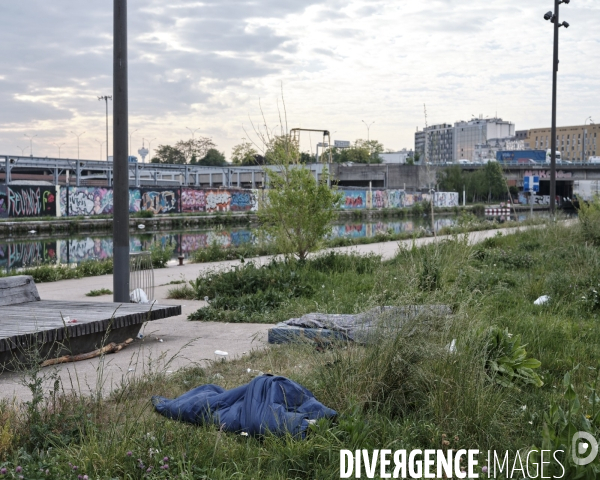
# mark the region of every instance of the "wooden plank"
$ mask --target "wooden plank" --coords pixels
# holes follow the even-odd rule
[[[125,304],[83,302],[39,301],[16,307],[12,306],[0,307],[0,352],[13,349],[18,345],[63,341],[67,338],[73,338],[106,331],[110,325],[112,330],[181,314],[181,306]],[[64,316],[70,316],[77,319],[77,323],[64,324],[60,316],[62,311]],[[64,314],[64,308],[69,308],[69,315]],[[115,307],[120,307],[115,315]]]

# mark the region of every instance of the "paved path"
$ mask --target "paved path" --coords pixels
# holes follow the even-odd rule
[[[106,356],[102,365],[99,358],[47,368],[42,371],[46,377],[55,372],[61,377],[65,390],[71,389],[83,392],[97,391],[98,379],[102,379],[102,390],[106,393],[126,379],[151,371],[164,371],[171,372],[181,367],[197,364],[201,365],[208,361],[216,359],[215,349],[229,352],[229,359],[237,358],[254,349],[264,348],[266,344],[266,334],[270,325],[258,324],[227,324],[211,322],[189,322],[186,316],[206,304],[202,301],[174,300],[166,298],[169,289],[175,287],[168,282],[184,279],[190,280],[207,271],[227,269],[241,262],[232,261],[176,266],[174,261],[168,268],[155,270],[155,299],[162,304],[182,304],[182,315],[148,323],[143,332],[144,338],[118,353]],[[50,300],[89,301],[112,302],[112,296],[86,297],[85,293],[96,289],[107,288],[112,290],[113,275],[106,275],[73,280],[67,280],[37,285],[41,298]],[[27,400],[32,396],[18,373],[0,373],[0,398]],[[340,248],[334,250],[364,254],[375,253],[387,260],[395,255],[400,245],[407,247],[412,245],[413,239]],[[469,233],[469,243],[475,243],[496,235],[500,230],[504,234],[516,232],[518,228],[484,231]],[[414,240],[417,247],[446,237],[422,238]],[[262,263],[268,262],[270,257],[261,257],[253,260]],[[49,378],[46,382],[46,392],[51,382]]]

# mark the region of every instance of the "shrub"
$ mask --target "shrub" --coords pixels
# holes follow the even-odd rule
[[[600,245],[600,197],[596,196],[591,202],[587,203],[582,201],[579,205],[578,215],[580,228],[584,239],[589,242],[595,245]]]

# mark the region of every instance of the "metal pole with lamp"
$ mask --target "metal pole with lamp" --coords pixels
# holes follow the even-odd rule
[[[113,188],[113,240],[114,250],[113,301],[120,303],[129,303],[129,212],[129,180],[128,157],[128,71],[127,38],[127,0],[114,0],[114,36],[113,59],[113,164],[114,177]]]
[[[37,134],[30,136],[26,134],[23,135],[29,138],[30,146],[30,156],[33,157],[32,142],[33,138],[37,137]]]
[[[108,162],[109,143],[108,122],[108,100],[112,100],[112,96],[98,96],[98,101],[104,100],[106,105],[106,143],[107,147],[106,154],[106,159]]]
[[[131,156],[131,151],[132,135],[140,129],[137,129],[135,130],[129,134],[129,150],[128,155]]]
[[[568,29],[569,25],[567,22],[559,23],[559,5],[563,3],[569,4],[571,0],[554,0],[554,13],[550,11],[544,15],[544,19],[554,24],[553,70],[552,106],[551,150],[551,168],[550,191],[550,210],[553,216],[556,212],[556,122],[557,100],[557,78],[559,59],[558,60],[559,44],[559,27],[563,26]]]
[[[78,157],[77,155],[78,160],[80,159],[80,155],[79,142],[80,136],[81,136],[86,133],[85,131],[79,134],[77,134],[72,131],[70,132],[75,135],[77,138],[77,145]]]
[[[369,159],[368,163],[370,164],[371,157],[372,153],[372,149],[370,143],[370,127],[376,122],[374,121],[369,124],[367,124],[364,120],[360,120],[366,125],[368,133],[368,137],[367,141],[369,144]]]

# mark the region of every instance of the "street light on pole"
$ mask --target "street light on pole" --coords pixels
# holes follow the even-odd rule
[[[156,138],[155,136],[154,138],[148,141],[149,146],[148,147],[148,156],[150,162],[152,160],[151,151],[151,142],[155,140]]]
[[[81,136],[87,132],[83,132],[79,134],[74,133],[76,132],[71,131],[71,133],[75,135],[77,137],[77,141],[78,161],[80,158],[80,151],[79,147],[80,143],[79,142],[80,136]]]
[[[106,143],[105,141],[101,142],[100,141],[96,139],[95,141],[100,145],[100,160],[102,160],[102,148],[105,143]]]
[[[30,156],[33,156],[32,149],[32,139],[38,136],[37,135],[37,134],[30,136],[26,134],[23,135],[29,138],[30,146]]]
[[[559,44],[559,27],[563,26],[567,29],[570,25],[566,22],[559,23],[559,5],[563,3],[569,4],[571,0],[554,0],[554,13],[550,11],[544,14],[544,19],[554,24],[554,38],[553,61],[553,78],[552,101],[552,117],[551,140],[551,168],[550,191],[550,212],[554,215],[556,211],[556,121],[557,99],[557,78],[559,59],[558,60]]]
[[[108,137],[109,139],[108,130],[108,100],[112,100],[112,96],[98,96],[98,101],[104,100],[106,105],[106,132],[107,156],[106,160],[108,161],[108,148],[109,142]]]
[[[191,132],[192,136],[192,140],[194,140],[195,131],[196,133],[199,130],[201,130],[201,128],[196,128],[198,129],[193,130],[188,127],[184,127],[187,129]]]
[[[19,148],[21,150],[22,154],[23,157],[24,155],[24,150],[30,147],[23,147],[17,146],[17,148]]]
[[[590,115],[584,122],[583,142],[583,158],[582,160],[584,164],[586,160],[586,135],[587,131],[585,128],[589,119],[591,125],[592,123],[593,125],[593,121],[591,116]]]
[[[368,133],[368,138],[367,140],[369,144],[369,165],[372,153],[372,149],[370,143],[370,127],[376,122],[374,121],[369,124],[367,124],[363,119],[362,122],[366,125]]]
[[[131,151],[132,135],[140,129],[137,129],[135,130],[129,134],[129,156],[131,156]]]
[[[52,144],[55,145],[58,149],[59,154],[58,157],[60,160],[61,156],[61,147],[66,144],[64,143],[60,143],[62,144]]]

